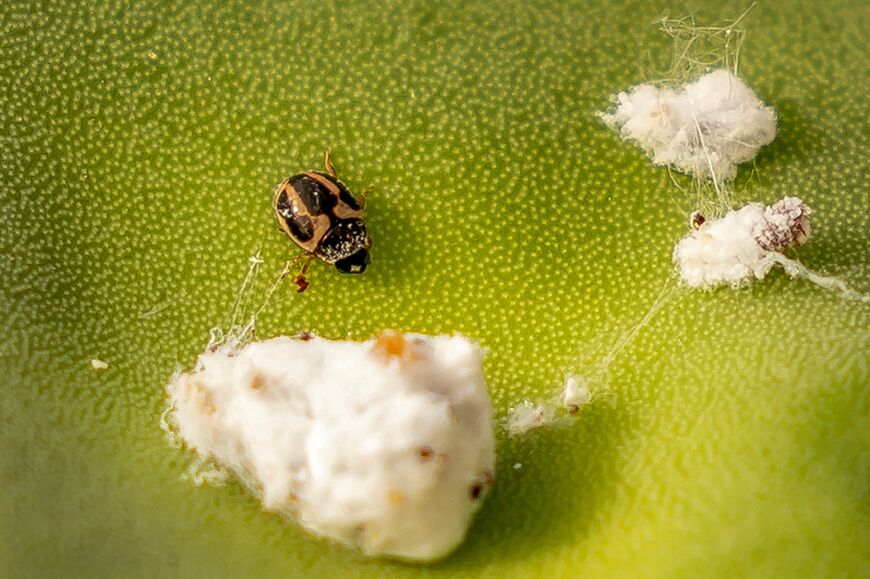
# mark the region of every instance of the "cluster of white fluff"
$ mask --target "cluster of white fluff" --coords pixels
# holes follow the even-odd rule
[[[575,416],[580,412],[581,408],[591,403],[593,398],[592,392],[583,376],[569,375],[566,379],[563,389],[555,400],[547,400],[537,403],[525,400],[510,409],[506,420],[506,426],[508,433],[512,436],[522,436],[531,431],[546,427],[563,420],[557,417],[558,410],[566,410],[568,415]]]
[[[203,354],[192,372],[176,376],[169,386],[171,407],[168,420],[188,447],[232,470],[259,495],[265,508],[294,516],[304,527],[327,537],[359,546],[366,554],[391,556],[411,560],[430,560],[445,555],[463,540],[473,512],[477,510],[494,478],[494,441],[491,405],[483,377],[481,348],[463,337],[423,337],[389,333],[367,342],[332,341],[315,337],[296,339],[282,337],[250,344],[239,349],[221,347]]]
[[[673,256],[683,282],[692,288],[710,288],[722,285],[737,286],[753,279],[762,279],[776,263],[782,264],[783,260],[778,257],[778,252],[792,246],[804,243],[810,236],[810,208],[797,197],[787,197],[769,207],[756,203],[749,204],[718,219],[707,221],[677,244]]]
[[[592,394],[586,381],[582,376],[570,375],[566,378],[561,397],[562,405],[572,413],[578,412],[581,407],[589,404],[592,400]]]
[[[770,143],[776,135],[776,121],[773,109],[764,105],[750,88],[738,77],[727,69],[719,69],[708,73],[676,90],[643,84],[617,95],[618,105],[614,113],[601,115],[605,122],[613,128],[619,130],[623,138],[636,142],[651,155],[655,164],[672,166],[683,172],[716,181],[725,181],[734,178],[737,165],[753,159],[761,147]]]
[[[524,400],[519,404],[511,408],[508,414],[507,421],[507,427],[508,433],[512,436],[521,436],[533,430],[545,427],[551,424],[555,418],[555,409],[551,403],[534,403],[528,400]]]

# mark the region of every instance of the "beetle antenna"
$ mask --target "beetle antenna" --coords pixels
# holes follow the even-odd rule
[[[337,177],[337,174],[331,159],[331,149],[328,145],[325,152],[324,165],[328,173],[333,177]]]

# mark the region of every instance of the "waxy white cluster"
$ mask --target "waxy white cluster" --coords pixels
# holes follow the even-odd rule
[[[177,376],[169,386],[172,408],[169,420],[188,447],[232,470],[259,495],[265,508],[291,515],[309,530],[336,540],[357,545],[367,554],[426,561],[446,555],[462,541],[473,513],[478,509],[494,477],[494,442],[491,405],[484,381],[481,348],[463,337],[424,337],[388,332],[366,342],[334,341],[308,336],[298,339],[281,337],[233,349],[226,347],[201,354],[194,371]]]
[[[655,164],[672,166],[680,171],[700,177],[723,181],[734,178],[737,165],[753,159],[761,147],[770,143],[776,135],[776,121],[773,109],[764,105],[750,88],[737,76],[723,68],[706,74],[676,90],[644,83],[617,95],[618,106],[614,113],[601,116],[611,128],[619,130],[624,139],[634,141],[650,154]]]
[[[797,197],[787,197],[771,206],[767,207],[759,203],[753,203],[735,211],[731,211],[721,218],[707,221],[696,230],[681,240],[676,247],[673,256],[683,282],[692,288],[710,288],[721,285],[737,286],[753,279],[763,279],[775,264],[783,262],[779,252],[789,247],[802,244],[810,238],[810,208]]]

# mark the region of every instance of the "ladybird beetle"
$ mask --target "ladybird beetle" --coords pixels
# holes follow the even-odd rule
[[[338,180],[327,148],[324,161],[326,172],[310,171],[294,175],[281,182],[275,190],[274,209],[281,229],[310,257],[315,257],[334,266],[342,273],[358,274],[364,272],[370,261],[369,249],[371,245],[363,219],[363,206],[357,201],[344,184]],[[303,274],[296,279],[301,291],[308,286]]]

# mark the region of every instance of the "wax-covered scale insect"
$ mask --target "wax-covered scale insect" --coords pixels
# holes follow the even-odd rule
[[[324,161],[326,172],[309,171],[290,176],[277,186],[274,199],[274,208],[280,227],[305,253],[306,258],[296,281],[300,293],[309,285],[304,275],[314,257],[334,266],[342,273],[357,274],[364,272],[369,264],[371,242],[363,218],[364,204],[357,201],[345,185],[338,180],[327,148]]]
[[[845,298],[866,302],[870,301],[870,296],[849,288],[845,282],[835,277],[821,275],[808,269],[797,260],[785,255],[786,250],[802,245],[810,239],[812,209],[798,197],[787,197],[769,206],[758,203],[751,203],[739,209],[730,211],[722,217],[706,220],[696,212],[690,219],[693,231],[677,244],[673,256],[682,282],[690,288],[709,289],[724,285],[738,287],[763,278],[777,265],[781,266],[790,277],[805,279],[827,289],[835,291]]]
[[[168,387],[169,403],[161,424],[177,443],[184,442],[198,457],[189,474],[194,481],[220,481],[231,472],[256,493],[264,508],[293,518],[317,535],[359,547],[365,554],[425,562],[443,557],[461,543],[473,518],[495,481],[495,442],[491,404],[483,372],[484,350],[472,340],[459,336],[426,336],[385,330],[366,342],[330,340],[304,333],[295,338],[280,337],[243,344],[226,343],[201,355],[192,371],[175,373]]]

